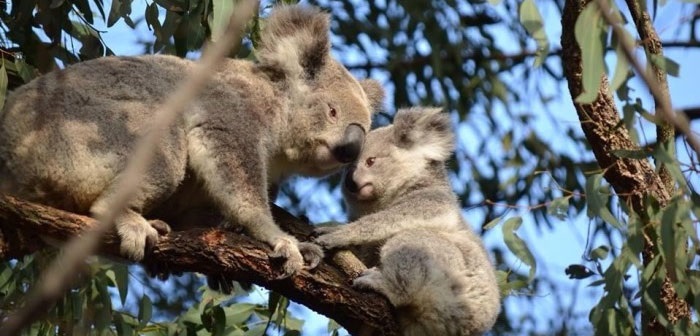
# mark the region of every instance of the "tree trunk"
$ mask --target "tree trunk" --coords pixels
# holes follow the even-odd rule
[[[653,225],[647,221],[648,217],[644,203],[648,197],[654,198],[663,209],[671,199],[667,183],[655,170],[649,161],[616,157],[612,151],[623,149],[634,150],[639,148],[630,138],[625,127],[617,127],[621,121],[610,90],[607,77],[603,74],[597,99],[589,104],[581,104],[573,102],[586,137],[600,166],[604,171],[604,175],[617,194],[629,207],[645,221],[645,236],[642,257],[645,267],[657,253],[656,240]],[[562,62],[572,98],[574,99],[583,92],[582,79],[582,64],[581,51],[575,38],[575,23],[581,12],[591,0],[566,0],[562,16]],[[676,322],[683,318],[689,318],[688,304],[678,297],[667,275],[661,292],[661,301],[665,304],[669,321]],[[643,334],[667,334],[668,332],[656,319],[648,317],[643,305]]]

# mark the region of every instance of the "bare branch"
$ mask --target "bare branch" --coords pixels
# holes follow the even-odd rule
[[[268,258],[270,251],[267,245],[249,237],[226,230],[212,228],[208,229],[197,229],[173,232],[162,238],[154,248],[148,251],[143,263],[146,268],[154,272],[170,273],[179,272],[198,272],[257,284],[278,292],[310,308],[335,320],[353,334],[361,334],[369,325],[380,335],[398,335],[392,306],[385,298],[377,294],[359,292],[352,289],[350,284],[353,277],[324,263],[312,271],[300,271],[291,278],[279,279],[279,267]],[[4,259],[17,258],[45,246],[40,236],[49,236],[53,239],[64,240],[82,236],[99,224],[91,218],[20,200],[12,197],[0,195],[0,256]],[[300,239],[307,239],[313,227],[297,219],[278,207],[272,207],[276,221]],[[101,238],[100,253],[107,256],[119,257],[119,238],[111,231]]]

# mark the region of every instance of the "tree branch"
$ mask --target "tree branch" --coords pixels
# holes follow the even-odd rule
[[[300,272],[291,278],[279,279],[279,267],[268,256],[270,250],[265,244],[243,235],[215,228],[203,229],[199,228],[185,231],[172,232],[161,239],[146,255],[142,263],[148,270],[167,273],[184,272],[198,272],[210,275],[219,275],[235,280],[255,283],[281,294],[335,320],[352,334],[360,334],[370,326],[382,335],[398,335],[393,308],[385,298],[377,294],[358,292],[350,287],[351,278],[343,272],[324,263],[314,270]],[[49,237],[53,240],[65,241],[83,234],[98,224],[94,219],[45,206],[27,202],[8,196],[0,196],[0,257],[6,260],[23,256],[46,246],[41,237]],[[275,220],[283,227],[300,239],[308,238],[312,230],[312,226],[297,219],[278,207],[274,207]],[[119,258],[119,238],[110,232],[101,241],[100,254]]]
[[[603,75],[596,100],[589,104],[573,103],[579,117],[583,131],[590,144],[597,161],[604,170],[604,176],[616,192],[645,223],[645,237],[642,255],[646,265],[650,253],[654,251],[655,241],[647,234],[653,230],[653,224],[649,223],[649,217],[645,204],[645,199],[650,196],[657,200],[660,206],[665,207],[672,197],[664,182],[649,161],[620,158],[613,154],[615,149],[638,149],[625,128],[616,127],[620,122],[620,117],[610,91],[607,76]],[[562,17],[562,61],[571,96],[575,98],[583,92],[582,77],[583,70],[581,49],[576,40],[574,27],[579,16],[587,4],[594,0],[566,0]],[[664,116],[672,113],[667,97],[659,94],[653,78],[646,81],[660,103],[659,109],[666,112]],[[656,326],[643,325],[644,332],[666,334],[665,330],[654,327]],[[626,56],[635,63],[630,51],[625,48]],[[601,7],[601,12],[604,17],[609,14],[609,10]],[[664,292],[659,295],[674,295],[674,292]],[[639,76],[647,76],[642,68]],[[618,26],[612,25],[618,35]],[[625,38],[620,38],[620,42],[625,42]],[[602,1],[596,1],[600,7]]]

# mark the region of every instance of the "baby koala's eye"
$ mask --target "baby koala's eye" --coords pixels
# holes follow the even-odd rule
[[[376,157],[370,157],[365,160],[366,167],[370,167],[375,163]]]
[[[337,110],[333,107],[329,105],[329,112],[328,112],[330,117],[334,119],[337,118]]]

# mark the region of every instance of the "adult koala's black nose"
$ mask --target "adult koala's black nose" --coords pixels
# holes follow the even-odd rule
[[[348,191],[352,193],[357,193],[359,190],[358,186],[354,180],[353,179],[353,174],[355,170],[355,169],[354,165],[346,169],[344,176],[344,188]]]
[[[346,129],[343,138],[340,143],[333,148],[332,152],[335,159],[342,163],[349,163],[355,161],[359,155],[363,145],[365,136],[365,131],[359,124],[349,124]]]

